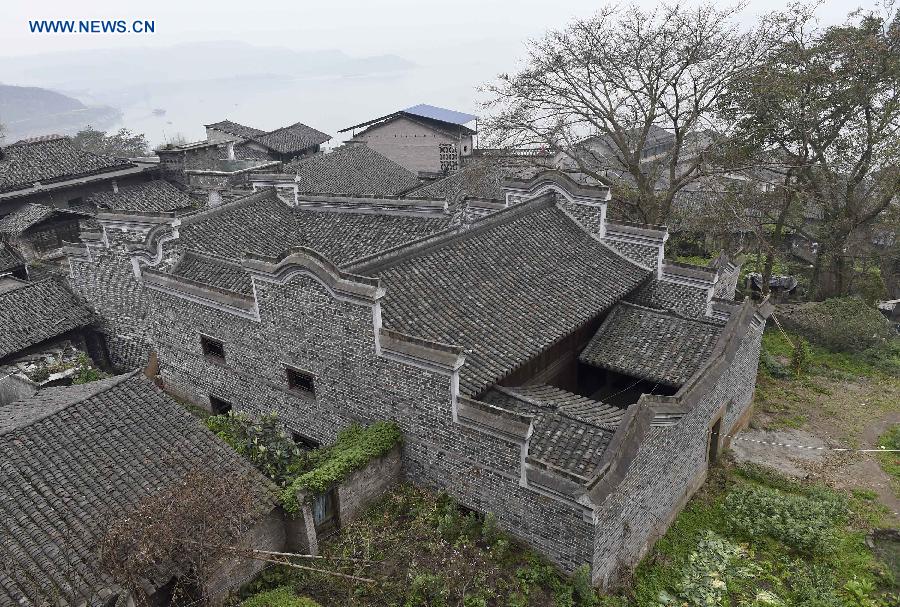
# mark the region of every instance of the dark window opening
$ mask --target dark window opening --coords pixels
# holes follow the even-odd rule
[[[298,445],[301,449],[308,450],[313,450],[318,449],[321,445],[319,442],[303,435],[298,432],[294,431],[291,435],[293,442]]]
[[[286,367],[286,373],[289,389],[313,396],[315,392],[314,379],[313,375],[291,367]]]
[[[204,356],[225,362],[225,351],[223,342],[206,336],[201,335],[200,338],[201,346]]]
[[[719,447],[721,426],[721,418],[719,418],[711,428],[710,433],[708,451],[708,463],[713,464],[717,459],[719,451]]]
[[[225,400],[217,397],[213,395],[209,395],[210,407],[214,415],[223,415],[228,413],[232,408],[232,404]]]

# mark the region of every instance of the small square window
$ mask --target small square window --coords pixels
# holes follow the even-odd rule
[[[286,367],[286,375],[289,389],[310,395],[313,395],[315,391],[314,378],[312,374],[300,370],[292,367]]]
[[[223,415],[229,412],[232,408],[232,404],[225,400],[209,394],[210,407],[214,415]]]
[[[204,356],[224,362],[225,360],[225,351],[223,342],[207,336],[201,335],[200,338],[201,346]]]

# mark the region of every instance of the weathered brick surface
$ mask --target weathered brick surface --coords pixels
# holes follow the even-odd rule
[[[353,422],[396,421],[405,433],[404,470],[409,480],[444,490],[469,507],[495,513],[502,527],[543,550],[568,569],[590,560],[590,524],[581,522],[581,508],[540,496],[520,486],[520,445],[458,425],[451,420],[450,377],[376,356],[371,307],[337,301],[313,278],[299,276],[284,286],[256,282],[261,321],[243,319],[158,292],[150,292],[155,344],[166,389],[207,407],[209,394],[232,402],[236,408],[258,414],[275,410],[290,429],[325,444],[335,441],[337,432]],[[315,374],[316,396],[313,400],[288,390],[284,372],[285,363]],[[203,358],[198,337],[201,333],[225,341],[226,361],[225,365]]]
[[[362,469],[353,472],[342,481],[338,487],[339,519],[341,524],[345,524],[361,516],[368,507],[377,500],[399,480],[401,471],[401,451],[399,446],[389,453],[370,462]]]
[[[268,564],[260,560],[228,555],[215,566],[210,568],[215,573],[205,581],[205,590],[213,605],[225,604],[230,592],[239,590],[240,586],[250,581]],[[252,547],[259,550],[282,552],[287,545],[286,527],[281,510],[279,508],[274,510],[241,537],[237,545],[241,547]]]
[[[722,270],[719,275],[719,279],[714,288],[714,297],[726,299],[730,299],[734,298],[741,271],[740,265],[732,271],[728,271]]]

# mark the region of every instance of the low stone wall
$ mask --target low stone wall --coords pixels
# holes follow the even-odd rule
[[[266,567],[268,563],[257,559],[230,556],[223,559],[214,569],[214,575],[206,581],[206,589],[211,605],[222,605],[226,603],[230,593],[250,581]],[[275,508],[240,539],[236,548],[251,548],[259,550],[281,552],[291,545],[289,535],[292,530],[291,526],[286,524],[281,508]]]
[[[401,449],[399,445],[384,456],[374,459],[364,468],[353,472],[337,487],[339,519],[341,524],[345,524],[357,518],[373,503],[377,500],[398,481],[401,471]]]
[[[385,455],[372,460],[364,467],[351,473],[336,487],[338,525],[344,525],[363,515],[364,511],[400,480],[402,465],[401,445],[397,445]],[[298,493],[298,501],[301,505],[300,510],[293,519],[288,521],[288,546],[297,551],[306,552],[314,555],[318,553],[319,538],[313,522],[313,516],[310,504],[313,496],[306,493]]]

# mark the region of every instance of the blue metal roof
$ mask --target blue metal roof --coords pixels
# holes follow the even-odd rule
[[[436,120],[453,124],[463,125],[469,122],[476,120],[477,116],[426,104],[419,104],[402,110],[402,112]]]

